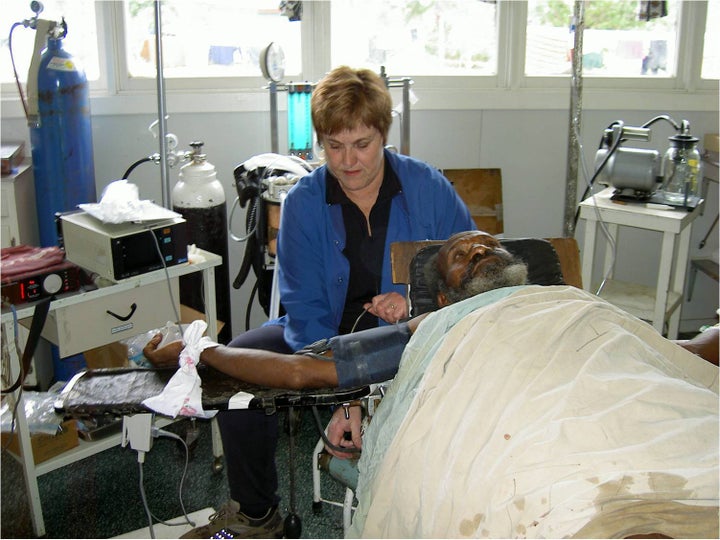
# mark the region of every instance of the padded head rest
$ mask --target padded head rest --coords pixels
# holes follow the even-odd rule
[[[509,252],[527,264],[528,268],[528,283],[539,285],[565,285],[558,256],[551,243],[543,239],[527,238],[519,239],[500,239],[502,246]],[[424,267],[429,258],[436,254],[443,244],[440,243],[424,247],[415,255],[410,264],[410,284],[409,297],[413,316],[437,309],[435,298],[432,298],[425,282]]]

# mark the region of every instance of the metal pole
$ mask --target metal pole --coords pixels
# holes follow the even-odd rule
[[[272,80],[269,84],[270,103],[271,131],[271,152],[275,153],[279,153],[278,126],[278,119],[277,90],[277,83]]]
[[[578,142],[581,126],[582,102],[582,69],[584,18],[584,0],[575,0],[574,5],[575,28],[572,61],[569,131],[566,182],[564,217],[564,236],[571,237],[575,234],[575,215],[578,202],[577,197],[578,165],[580,158],[580,146]]]
[[[170,187],[169,173],[167,157],[167,144],[166,135],[167,131],[163,66],[162,39],[161,0],[155,0],[154,4],[155,16],[155,37],[156,59],[156,70],[157,74],[156,78],[158,106],[159,144],[162,197],[162,202],[163,206],[169,209],[171,208]]]
[[[410,78],[403,78],[403,93],[402,97],[403,109],[402,124],[401,147],[401,154],[406,155],[410,155]]]

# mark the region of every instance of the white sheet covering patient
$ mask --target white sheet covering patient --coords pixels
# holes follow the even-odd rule
[[[525,287],[493,290],[429,315],[406,348],[400,370],[366,432],[360,464],[359,504],[350,532],[351,536],[399,538],[440,537],[623,537],[635,534],[659,533],[675,537],[718,537],[718,368],[662,338],[652,327],[584,291],[569,287]]]

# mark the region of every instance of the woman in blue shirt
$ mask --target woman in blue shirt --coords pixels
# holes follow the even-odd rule
[[[384,149],[392,120],[392,99],[383,79],[371,71],[339,67],[322,79],[313,92],[311,103],[312,121],[327,162],[297,182],[285,199],[277,245],[279,292],[285,315],[237,337],[228,345],[290,353],[318,340],[399,321],[408,315],[404,286],[392,284],[390,265],[390,244],[395,241],[442,240],[457,232],[476,229],[468,210],[447,179],[434,168],[411,157],[399,155]],[[185,537],[210,537],[223,528],[231,531],[236,538],[283,536],[283,521],[278,509],[277,476],[274,462],[278,428],[277,416],[246,410],[221,412],[217,415],[223,440],[231,499],[212,518],[208,525],[191,530]]]

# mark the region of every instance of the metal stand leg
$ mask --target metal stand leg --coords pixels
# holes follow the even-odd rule
[[[294,446],[295,440],[297,417],[294,413],[294,407],[290,406],[288,410],[289,432],[289,461],[290,483],[290,511],[285,520],[284,527],[284,534],[285,538],[300,538],[302,530],[302,525],[299,517],[296,512],[295,489],[295,462],[294,457],[295,451]]]
[[[212,467],[213,472],[217,473],[223,470],[224,464],[223,458],[224,454],[223,445],[217,418],[213,418],[211,421],[211,429],[212,439],[213,455],[214,457]]]

